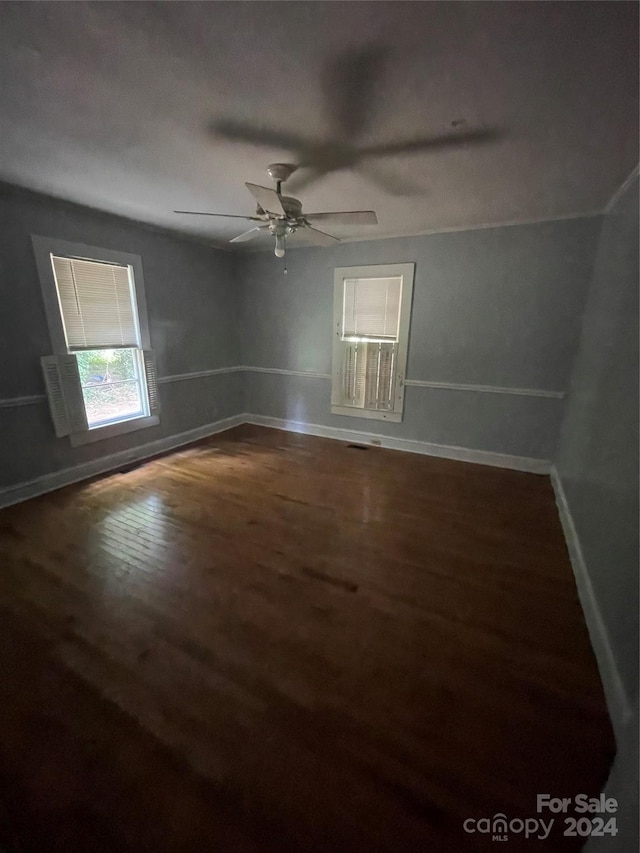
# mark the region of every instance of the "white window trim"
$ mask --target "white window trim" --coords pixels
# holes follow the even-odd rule
[[[31,236],[49,330],[53,355],[69,355],[58,297],[51,255],[111,263],[127,266],[132,269],[140,339],[140,350],[151,350],[142,261],[140,256],[108,249],[36,235]],[[114,437],[159,424],[158,415],[144,415],[81,432],[73,433],[69,436],[72,446],[78,446]]]
[[[414,263],[390,264],[346,267],[334,268],[334,293],[332,373],[332,390],[331,413],[360,418],[401,422],[403,417],[405,380],[407,363],[415,265]],[[402,290],[398,342],[397,365],[395,374],[394,405],[392,410],[374,410],[342,405],[339,390],[342,380],[343,354],[342,325],[344,278],[390,278],[402,275]]]

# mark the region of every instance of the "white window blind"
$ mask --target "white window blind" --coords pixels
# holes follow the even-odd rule
[[[89,349],[140,347],[136,310],[128,266],[51,255],[65,334],[69,351]]]
[[[397,348],[396,342],[350,342],[345,346],[343,372],[343,404],[358,407],[381,411],[393,408],[394,371]]]
[[[343,328],[342,335],[344,339],[398,340],[402,283],[402,276],[380,278],[344,278]]]

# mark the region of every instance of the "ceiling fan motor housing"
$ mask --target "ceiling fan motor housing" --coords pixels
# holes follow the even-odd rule
[[[284,196],[280,196],[281,203],[287,215],[287,219],[298,219],[302,213],[302,203],[296,198]]]

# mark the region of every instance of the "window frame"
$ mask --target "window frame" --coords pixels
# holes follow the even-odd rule
[[[342,267],[334,268],[333,327],[331,409],[331,413],[346,416],[395,422],[401,422],[403,417],[404,401],[404,394],[412,305],[415,263],[398,263],[374,265]],[[352,278],[390,278],[402,276],[402,286],[396,364],[392,381],[393,385],[393,408],[385,410],[361,408],[344,404],[341,390],[344,358],[344,344],[350,342],[342,339],[342,331],[344,296],[344,280]]]
[[[39,235],[31,235],[49,332],[53,355],[58,356],[74,355],[68,348],[51,255],[98,262],[118,264],[128,267],[135,301],[139,337],[138,360],[142,370],[141,381],[147,395],[146,406],[147,412],[149,407],[149,396],[142,361],[142,353],[151,348],[143,270],[141,257],[137,255]],[[146,414],[78,432],[72,432],[69,437],[73,447],[113,437],[159,424],[159,415]]]

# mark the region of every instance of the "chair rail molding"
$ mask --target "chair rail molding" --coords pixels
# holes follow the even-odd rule
[[[516,395],[562,400],[567,395],[565,391],[536,388],[523,388],[480,384],[444,382],[406,378],[405,385],[409,387],[465,392]],[[234,365],[158,377],[158,384],[186,381],[231,373],[260,373],[276,375],[295,376],[312,379],[330,380],[332,374],[307,370],[299,370],[284,368],[243,365]],[[45,394],[34,394],[5,398],[0,398],[0,408],[10,408],[38,404],[47,400]]]

